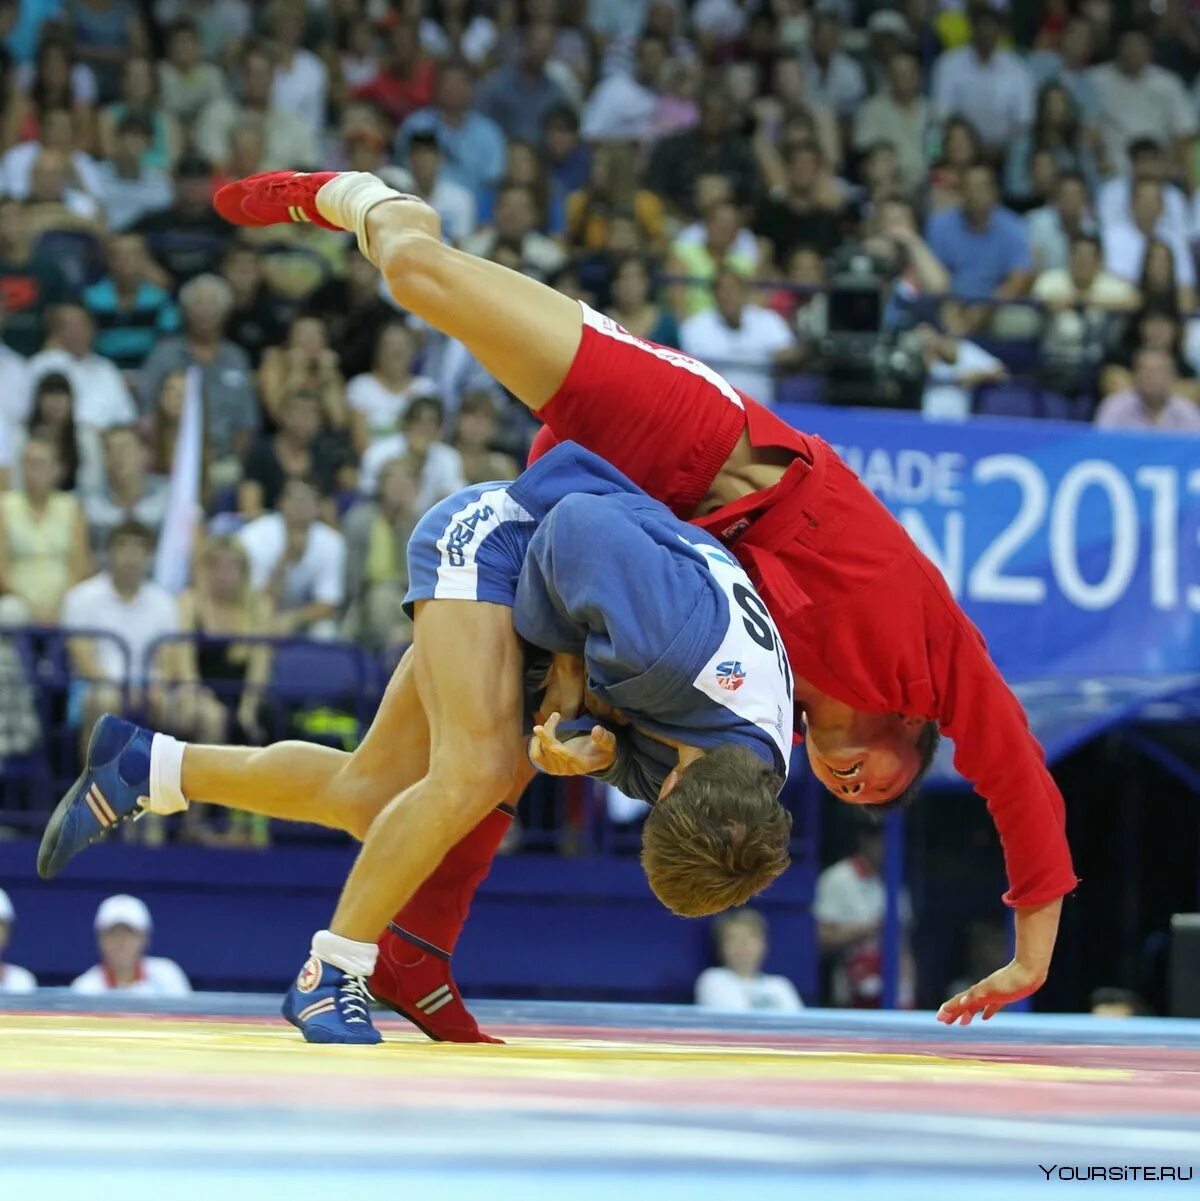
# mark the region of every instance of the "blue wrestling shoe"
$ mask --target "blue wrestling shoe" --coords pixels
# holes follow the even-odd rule
[[[39,875],[47,880],[56,876],[74,856],[124,823],[141,815],[149,798],[149,778],[152,732],[113,715],[103,715],[96,724],[89,741],[83,772],[56,807],[47,826],[39,849],[37,865]]]
[[[364,977],[348,974],[312,955],[308,960],[286,996],[282,1009],[283,1016],[300,1030],[308,1043],[372,1045],[382,1042],[382,1037],[374,1027],[368,1008],[372,998]]]

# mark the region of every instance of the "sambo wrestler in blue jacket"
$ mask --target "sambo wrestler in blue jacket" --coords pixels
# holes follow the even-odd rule
[[[413,646],[393,677],[370,732],[352,755],[293,742],[262,749],[191,746],[111,716],[96,725],[83,774],[51,816],[39,857],[39,871],[52,876],[82,848],[139,812],[178,813],[191,799],[345,829],[364,841],[329,928],[314,935],[311,955],[285,1000],[284,1013],[312,1042],[379,1042],[366,1007],[367,985],[388,920],[456,843],[497,805],[516,802],[533,772],[522,751],[526,670],[531,648],[551,658],[531,759],[557,774],[599,772],[655,805],[643,830],[643,863],[655,894],[676,913],[698,916],[744,902],[786,868],[790,821],[777,800],[791,746],[792,680],[778,633],[746,575],[713,539],[680,521],[600,458],[565,443],[512,483],[475,485],[438,504],[423,517],[409,542],[409,602],[415,614]],[[563,743],[554,734],[560,710],[572,717],[586,701],[606,722]]]

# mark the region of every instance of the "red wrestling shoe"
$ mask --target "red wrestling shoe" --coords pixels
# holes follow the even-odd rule
[[[500,843],[511,826],[513,810],[500,805],[448,852],[438,867],[396,916],[379,942],[379,959],[369,985],[374,996],[413,1023],[434,1041],[498,1043],[502,1041],[482,1032],[461,998],[451,972],[451,958],[477,888],[487,874]]]
[[[289,171],[275,171],[255,175],[223,185],[215,194],[213,204],[219,215],[232,224],[255,227],[295,222],[310,223],[331,230],[341,229],[321,216],[316,207],[316,194],[323,185],[342,173],[330,171],[313,173]]]
[[[379,952],[376,969],[369,982],[370,992],[380,1001],[408,1020],[434,1041],[499,1044],[504,1041],[481,1031],[463,1001],[452,976],[450,958],[428,944],[420,945],[409,936],[397,932],[395,925],[390,927],[378,944]]]

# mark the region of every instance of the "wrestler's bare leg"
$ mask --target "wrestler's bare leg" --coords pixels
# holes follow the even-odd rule
[[[495,379],[535,412],[556,393],[574,360],[583,330],[579,304],[544,284],[497,264],[446,246],[440,239],[440,222],[434,210],[418,201],[399,200],[379,202],[366,216],[369,252],[398,303],[443,333],[462,342]]]
[[[531,410],[538,411],[557,394],[578,352],[583,326],[579,304],[541,283],[506,267],[449,247],[441,241],[440,220],[432,208],[414,199],[382,200],[368,211],[365,221],[368,250],[397,302],[438,330],[462,342],[484,367]],[[727,462],[716,475],[698,511],[703,513],[777,483],[795,453],[756,449],[743,431]]]
[[[405,904],[451,848],[495,807],[516,795],[527,780],[528,766],[521,754],[523,656],[508,607],[475,601],[431,600],[417,604],[412,657],[416,689],[428,723],[429,759],[427,774],[392,800],[370,827],[329,928],[333,934],[360,943],[375,943],[396,911]]]
[[[188,745],[183,754],[181,787],[186,798],[291,821],[310,822],[346,831],[361,840],[377,814],[396,796],[425,775],[429,760],[429,733],[416,685],[412,649],[398,665],[365,739],[352,754],[303,742],[288,741],[261,748]]]

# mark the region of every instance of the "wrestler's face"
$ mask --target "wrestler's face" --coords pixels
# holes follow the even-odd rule
[[[918,772],[921,763],[916,740],[924,723],[922,719],[893,714],[883,715],[856,714],[851,723],[830,729],[810,724],[806,730],[805,745],[811,768],[823,785],[839,800],[855,804],[877,804],[893,800],[906,789]]]

